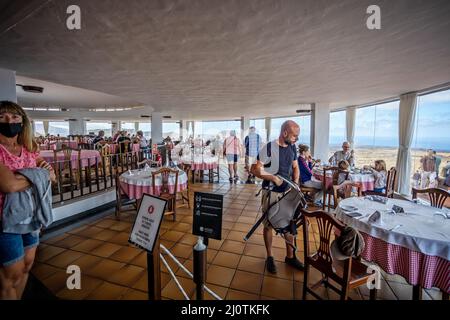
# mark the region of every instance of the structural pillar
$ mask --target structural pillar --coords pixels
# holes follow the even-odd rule
[[[311,105],[311,151],[315,159],[321,159],[323,163],[328,161],[329,145],[330,114],[330,108],[329,104],[315,103]]]
[[[265,118],[266,137],[266,141],[268,142],[270,141],[271,129],[271,118]]]
[[[0,69],[0,101],[6,100],[7,101],[11,101],[17,103],[16,84],[16,76],[15,71],[8,70],[4,69]]]
[[[248,134],[250,125],[250,119],[247,117],[243,117],[245,116],[241,117],[241,141],[243,142],[245,138]]]
[[[78,119],[74,121],[69,121],[69,134],[72,135],[82,135],[86,134],[86,121],[82,119]]]
[[[163,142],[162,131],[162,123],[163,125],[162,118],[162,113],[157,112],[153,112],[151,118],[151,134],[152,144],[159,144]]]

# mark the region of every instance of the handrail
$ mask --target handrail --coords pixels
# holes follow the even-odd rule
[[[184,296],[186,300],[190,300],[190,299],[179,282],[175,274],[174,274],[172,270],[165,259],[161,253],[160,256],[160,257],[162,261],[168,270],[170,274],[174,280],[179,289]]]

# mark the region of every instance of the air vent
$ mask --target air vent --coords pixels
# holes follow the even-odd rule
[[[170,119],[173,117],[169,116],[163,116],[164,119]]]
[[[149,118],[152,116],[148,115],[142,115],[139,117],[144,118]]]
[[[26,85],[16,84],[18,86],[22,87],[22,88],[25,92],[38,93],[43,93],[44,88],[42,87]]]
[[[311,110],[296,110],[296,113],[301,113],[306,114],[311,112]]]
[[[66,112],[70,110],[66,108],[61,108],[61,111]]]
[[[73,122],[78,120],[76,119],[70,118],[72,119],[67,119],[63,120],[66,121]]]

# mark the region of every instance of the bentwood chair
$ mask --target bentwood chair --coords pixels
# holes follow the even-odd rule
[[[437,188],[422,189],[418,189],[412,188],[412,197],[413,199],[417,199],[417,195],[420,194],[427,194],[429,198],[431,206],[437,208],[442,209],[446,201],[450,196],[450,192],[446,190]]]
[[[395,187],[397,171],[395,167],[392,167],[387,173],[386,187],[384,192],[367,191],[363,192],[363,196],[370,195],[377,195],[389,198],[393,198],[394,196]]]
[[[161,167],[158,171],[152,172],[152,186],[154,195],[159,194],[159,197],[168,201],[168,207],[165,215],[173,214],[173,221],[176,221],[176,201],[178,180],[178,176],[179,172],[177,169],[173,169],[166,167]],[[172,175],[174,178],[174,184],[172,190],[170,190],[169,180]],[[161,181],[161,185],[157,187],[156,180],[159,175]],[[156,191],[159,190],[159,192]]]
[[[307,294],[310,294],[319,300],[323,299],[312,289],[318,285],[323,285],[339,294],[341,300],[348,300],[350,290],[363,286],[372,281],[373,274],[367,274],[367,266],[362,263],[359,259],[350,257],[339,264],[334,264],[335,270],[333,270],[333,264],[330,251],[332,239],[333,231],[342,232],[346,226],[338,221],[325,211],[320,211],[310,212],[302,209],[304,220],[303,227],[304,261],[305,266],[303,288],[303,299],[307,300]],[[309,230],[315,219],[319,232],[320,242],[317,251],[313,253],[310,252],[310,239]],[[323,275],[323,279],[317,284],[309,287],[309,278],[310,268],[315,268]],[[370,300],[376,300],[376,288],[370,290]],[[329,282],[329,278],[341,287],[341,290]]]

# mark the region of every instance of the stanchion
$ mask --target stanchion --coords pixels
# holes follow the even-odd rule
[[[194,263],[194,267],[193,272],[194,270],[193,279],[196,286],[196,300],[204,300],[204,285],[206,281],[207,254],[207,246],[203,242],[203,237],[199,236],[197,243],[194,247],[193,252]]]
[[[161,278],[160,273],[161,275],[160,264],[160,249],[159,238],[157,238],[155,244],[153,252],[151,254],[147,252],[147,261],[148,283],[148,296],[149,300],[161,300]]]

